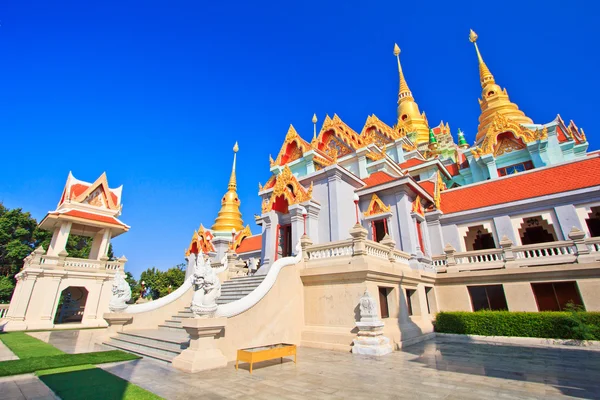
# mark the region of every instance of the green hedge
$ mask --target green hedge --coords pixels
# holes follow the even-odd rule
[[[600,312],[520,312],[498,311],[479,311],[477,312],[442,312],[437,314],[435,324],[436,332],[445,333],[464,334],[490,336],[502,336],[525,337],[588,340],[600,340]]]

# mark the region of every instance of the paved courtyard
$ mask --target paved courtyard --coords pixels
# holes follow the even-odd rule
[[[463,399],[588,398],[600,398],[600,352],[573,349],[541,348],[469,343],[456,343],[438,338],[405,349],[382,358],[378,358],[299,347],[298,364],[284,360],[283,365],[276,361],[255,364],[252,376],[244,363],[237,372],[232,362],[226,368],[194,374],[181,373],[168,365],[146,360],[142,360],[102,365],[104,369],[168,399],[202,398],[207,399],[366,399]],[[91,351],[99,351],[92,339],[102,331],[70,331],[37,336],[66,351],[85,351],[87,343]]]

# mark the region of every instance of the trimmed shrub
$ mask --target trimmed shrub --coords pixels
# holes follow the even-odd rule
[[[478,311],[476,312],[441,312],[437,314],[435,324],[435,332],[446,333],[463,334],[489,336],[506,336],[586,340],[600,340],[600,312],[584,312],[580,311],[564,312],[520,312],[498,311]]]

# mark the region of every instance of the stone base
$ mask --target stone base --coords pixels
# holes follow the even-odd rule
[[[391,353],[393,351],[392,347],[388,338],[383,336],[369,337],[363,337],[359,336],[353,341],[352,352],[354,354],[381,356]]]
[[[25,321],[3,320],[3,324],[0,324],[0,331],[8,332],[13,331],[22,331],[27,329],[27,325]]]
[[[182,326],[190,336],[190,346],[179,355],[173,359],[172,363],[173,367],[183,371],[193,373],[206,370],[224,367],[227,365],[227,359],[217,347],[215,337],[221,334],[227,322],[227,318],[195,318],[182,321]]]

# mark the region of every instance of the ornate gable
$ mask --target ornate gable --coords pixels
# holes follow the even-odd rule
[[[95,182],[88,186],[85,190],[78,194],[69,188],[70,201],[78,203],[87,204],[98,207],[113,210],[118,210],[119,208],[118,202],[119,200],[117,196],[110,190],[107,181],[106,175],[104,172]]]
[[[335,113],[333,119],[327,115],[316,142],[317,149],[323,152],[335,161],[339,157],[341,157],[351,153],[364,145],[361,137],[338,117]]]
[[[380,120],[373,114],[368,117],[362,130],[360,135],[363,141],[364,145],[375,144],[381,148],[385,145],[401,137],[398,131],[396,131]]]
[[[301,138],[291,123],[286,135],[285,140],[275,161],[270,159],[271,167],[277,165],[283,165],[301,158],[305,152],[310,150],[311,148],[310,144]]]
[[[547,138],[547,128],[535,131],[524,127],[516,122],[500,113],[496,113],[486,132],[485,136],[480,147],[472,148],[472,154],[478,157],[483,155],[495,153],[502,148],[502,154],[507,152],[512,151],[525,147],[525,144],[539,140],[543,140]],[[506,136],[499,137],[504,140],[508,139],[517,144],[505,143],[501,145],[498,140],[499,136],[504,133],[512,133],[513,139]],[[522,147],[518,147],[518,142],[522,144]]]
[[[391,212],[391,206],[389,205],[386,206],[376,194],[373,194],[369,205],[366,212],[363,213],[367,217],[380,214],[387,213]]]
[[[312,182],[309,189],[307,190],[300,184],[287,165],[286,165],[281,173],[276,176],[276,181],[273,187],[273,191],[269,199],[265,199],[262,205],[262,210],[263,214],[272,210],[274,204],[278,198],[282,197],[286,200],[288,205],[297,204],[312,199]]]
[[[413,202],[411,211],[422,216],[424,216],[424,209],[421,203],[421,198],[418,194],[416,198]]]
[[[185,255],[188,256],[193,253],[197,254],[201,252],[205,254],[211,252],[215,252],[215,249],[212,243],[213,236],[211,232],[205,229],[201,223],[199,230],[194,232],[192,239],[188,248],[186,251]]]
[[[248,237],[252,236],[252,235],[249,224],[244,229],[237,233],[237,234],[234,241],[233,248],[237,249],[243,240]]]

